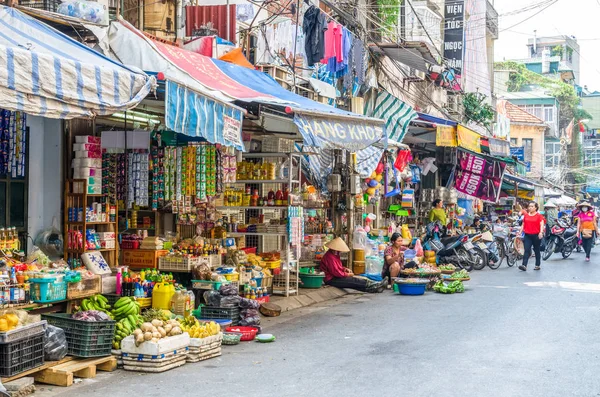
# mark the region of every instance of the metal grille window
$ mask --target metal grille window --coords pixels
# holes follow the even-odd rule
[[[518,146],[518,139],[516,138],[510,138],[510,145],[514,147]]]

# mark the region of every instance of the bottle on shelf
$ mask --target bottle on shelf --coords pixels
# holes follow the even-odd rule
[[[268,198],[267,206],[275,206],[275,192],[271,189],[268,194],[267,198]]]

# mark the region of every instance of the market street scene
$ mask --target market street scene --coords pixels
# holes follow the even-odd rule
[[[230,396],[379,395],[584,396],[600,396],[596,334],[600,275],[599,225],[600,197],[600,79],[597,22],[600,0],[390,0],[371,2],[357,0],[0,0],[0,397],[100,395],[127,396],[142,390],[146,395],[215,393]]]

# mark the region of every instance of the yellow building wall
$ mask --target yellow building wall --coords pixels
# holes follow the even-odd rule
[[[543,174],[544,160],[544,148],[545,142],[544,138],[545,128],[540,126],[520,125],[511,124],[510,129],[511,146],[524,146],[523,139],[532,139],[531,171],[527,173],[527,177],[537,178],[541,178]],[[528,161],[527,157],[524,161]],[[515,138],[517,142],[514,142]]]

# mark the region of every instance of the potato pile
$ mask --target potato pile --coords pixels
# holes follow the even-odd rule
[[[179,324],[176,320],[169,320],[165,322],[161,320],[155,319],[150,322],[146,322],[141,325],[140,328],[135,329],[133,333],[136,346],[138,346],[144,342],[148,341],[156,343],[163,338],[171,336],[181,335],[183,332]]]

